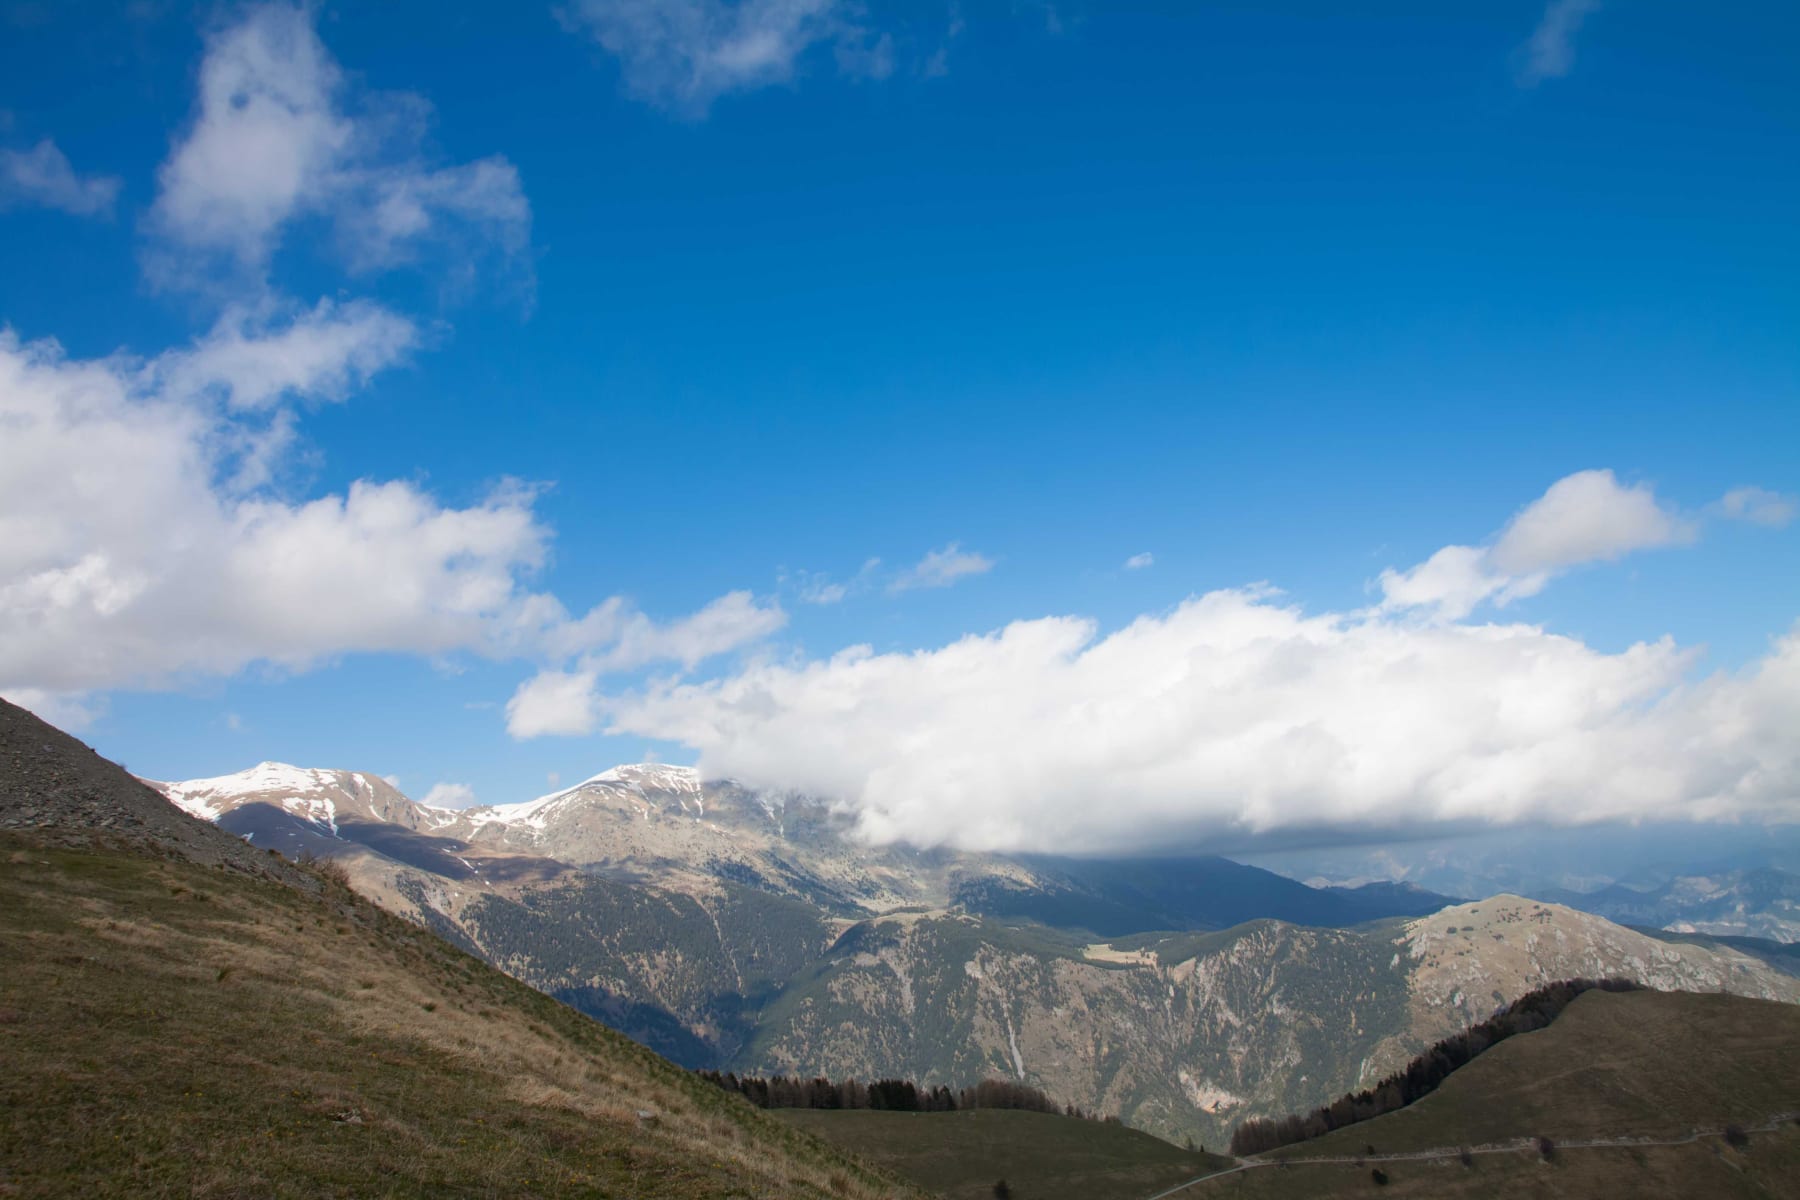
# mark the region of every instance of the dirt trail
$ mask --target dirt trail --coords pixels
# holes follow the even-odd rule
[[[1472,1155],[1537,1153],[1537,1138],[1519,1138],[1508,1142],[1469,1147],[1447,1147],[1408,1152],[1346,1156],[1290,1157],[1283,1159],[1241,1158],[1236,1166],[1194,1178],[1151,1196],[1146,1200],[1164,1200],[1205,1182],[1246,1171],[1284,1165],[1362,1165],[1389,1162],[1436,1160],[1458,1157],[1466,1151]],[[1725,1135],[1722,1128],[1695,1129],[1682,1137],[1664,1139],[1637,1136],[1559,1141],[1554,1144],[1556,1153],[1583,1149],[1655,1146],[1678,1146]],[[1771,1115],[1762,1125],[1743,1127],[1746,1133],[1772,1132],[1785,1122],[1800,1119],[1800,1111],[1785,1111]]]

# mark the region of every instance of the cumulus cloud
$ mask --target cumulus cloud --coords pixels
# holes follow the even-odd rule
[[[1696,537],[1698,525],[1660,504],[1649,485],[1622,486],[1610,470],[1586,470],[1566,476],[1515,515],[1489,547],[1447,546],[1413,568],[1384,570],[1379,580],[1386,608],[1422,610],[1445,620],[1460,620],[1489,598],[1501,604],[1538,593],[1555,574],[1586,563],[1611,561],[1635,551],[1684,543]]]
[[[27,151],[0,149],[0,210],[12,207],[47,207],[79,216],[107,217],[112,214],[121,185],[117,177],[78,175],[65,155],[49,138]]]
[[[1491,554],[1494,567],[1513,577],[1547,573],[1586,563],[1615,560],[1629,552],[1687,542],[1695,536],[1694,525],[1661,506],[1649,485],[1622,486],[1610,470],[1585,470],[1558,480],[1538,499],[1517,514],[1502,533]]]
[[[1611,819],[1800,819],[1800,748],[1789,735],[1800,715],[1800,629],[1744,675],[1686,682],[1694,656],[1664,639],[1610,655],[1531,625],[1416,625],[1379,613],[1308,615],[1265,590],[1211,592],[1101,638],[1093,622],[1069,617],[1022,621],[927,652],[876,655],[864,646],[803,665],[759,664],[717,681],[662,684],[603,704],[610,731],[676,740],[699,750],[704,773],[834,798],[868,839],[993,850],[1118,851],[1221,840],[1241,844],[1295,830],[1372,831],[1529,822],[1573,823]]]
[[[573,0],[559,14],[568,29],[588,35],[620,61],[625,86],[636,96],[698,116],[722,95],[790,81],[802,57],[815,46],[830,45],[839,70],[854,77],[884,78],[894,70],[892,38],[869,29],[856,18],[858,7],[836,0],[588,0]]]
[[[1266,587],[1219,589],[1105,635],[1093,621],[1067,616],[1020,621],[934,649],[878,654],[861,645],[819,661],[760,661],[713,680],[664,680],[607,698],[587,694],[587,723],[610,732],[679,742],[699,752],[705,774],[829,798],[868,840],[1008,851],[1133,852],[1181,844],[1244,847],[1292,836],[1412,834],[1510,824],[1658,820],[1800,821],[1800,623],[1743,672],[1694,678],[1697,654],[1665,637],[1610,654],[1532,624],[1465,621],[1477,603],[1530,592],[1569,567],[1688,539],[1693,529],[1643,487],[1622,486],[1609,472],[1584,472],[1561,481],[1511,519],[1488,547],[1448,546],[1412,570],[1384,576],[1384,603],[1358,611],[1309,614]]]
[[[592,727],[583,707],[603,676],[663,662],[686,668],[783,627],[781,606],[734,591],[679,619],[659,623],[616,596],[573,618],[556,596],[526,586],[545,559],[550,532],[534,515],[535,489],[504,482],[469,507],[449,507],[409,482],[358,480],[341,493],[296,500],[275,489],[295,451],[294,402],[341,399],[343,391],[403,357],[415,341],[412,325],[374,305],[322,303],[285,319],[231,312],[192,345],[149,359],[71,360],[54,341],[24,343],[10,330],[0,333],[0,692],[71,727],[92,720],[96,692],[125,687],[166,687],[191,677],[231,675],[256,662],[299,671],[346,653],[478,654],[562,663],[523,689],[509,709],[509,725],[522,736]]]
[[[73,360],[53,342],[22,343],[10,330],[0,337],[0,574],[0,687],[9,695],[64,696],[124,686],[160,686],[189,674],[230,674],[257,660],[297,669],[344,652],[385,650],[433,654],[499,645],[512,634],[529,599],[519,579],[542,561],[548,531],[535,519],[529,490],[503,485],[469,508],[448,508],[409,483],[359,481],[343,493],[294,502],[256,484],[268,471],[244,472],[242,459],[274,452],[285,443],[264,413],[239,414],[230,402],[266,408],[275,393],[302,397],[327,393],[349,375],[374,371],[405,345],[375,310],[314,310],[261,342],[236,328],[147,363],[127,359]],[[378,337],[332,339],[336,352],[292,356],[296,332],[342,320],[388,330]]]
[[[159,192],[147,225],[159,243],[151,262],[156,275],[168,282],[195,282],[194,253],[226,261],[255,276],[263,273],[291,223],[309,217],[328,222],[344,260],[355,270],[376,270],[412,261],[428,245],[446,246],[463,260],[491,247],[516,265],[529,244],[530,210],[513,164],[497,156],[462,165],[433,166],[421,151],[430,108],[414,94],[356,94],[314,29],[312,8],[270,4],[252,7],[208,38],[193,123],[159,170]]]
[[[446,782],[438,782],[431,787],[421,802],[424,806],[436,808],[457,809],[473,807],[478,803],[476,795],[472,787],[466,783]]]
[[[1520,68],[1519,81],[1524,86],[1534,86],[1544,80],[1566,76],[1573,69],[1575,58],[1574,40],[1586,18],[1601,7],[1600,0],[1550,0],[1524,49],[1524,60]]]
[[[1138,570],[1150,567],[1154,564],[1154,556],[1149,551],[1131,555],[1124,563],[1125,570]]]
[[[1800,508],[1800,498],[1753,486],[1745,486],[1728,491],[1717,503],[1716,509],[1723,517],[1779,529],[1791,522]]]
[[[919,588],[947,588],[963,577],[989,572],[994,565],[993,560],[979,553],[963,551],[959,543],[953,542],[943,548],[929,552],[918,563],[898,576],[889,586],[889,590],[896,593]]]

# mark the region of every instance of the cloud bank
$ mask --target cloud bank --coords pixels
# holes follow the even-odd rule
[[[705,773],[834,799],[869,840],[1009,851],[1127,852],[1189,844],[1252,844],[1305,830],[1309,835],[1613,820],[1800,820],[1800,626],[1743,673],[1691,679],[1696,656],[1666,638],[1610,654],[1531,624],[1460,621],[1475,603],[1465,579],[1481,578],[1480,596],[1505,599],[1507,587],[1538,586],[1557,570],[1689,537],[1682,522],[1645,488],[1622,487],[1608,472],[1585,472],[1561,481],[1515,517],[1486,550],[1458,546],[1478,561],[1459,575],[1447,550],[1386,582],[1405,581],[1418,595],[1353,612],[1308,614],[1264,587],[1214,590],[1103,636],[1094,622],[1069,616],[1022,621],[933,650],[883,655],[858,646],[818,662],[755,664],[719,680],[665,683],[592,704],[609,731],[678,741],[698,750]]]

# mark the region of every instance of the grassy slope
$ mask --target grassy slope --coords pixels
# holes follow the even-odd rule
[[[1295,1154],[1359,1147],[1374,1139],[1357,1131],[1381,1127],[1380,1147],[1399,1150],[1542,1135],[1565,1139],[1606,1137],[1625,1132],[1653,1137],[1680,1136],[1697,1126],[1762,1123],[1771,1113],[1800,1108],[1800,1006],[1720,994],[1592,991],[1577,998],[1548,1029],[1507,1040],[1451,1076],[1432,1096],[1387,1117],[1294,1147]]]
[[[1075,1197],[1091,1200],[1134,1200],[1229,1162],[1216,1156],[1188,1151],[1141,1132],[1120,1126],[1032,1112],[982,1110],[925,1114],[791,1109],[773,1114],[955,1200],[991,1200],[995,1182],[1005,1178],[1018,1200]]]
[[[1752,1133],[1748,1147],[1734,1150],[1714,1133],[1726,1125],[1760,1126],[1776,1113],[1800,1110],[1800,1006],[1713,994],[1589,992],[1578,999],[1546,1030],[1509,1039],[1448,1078],[1439,1090],[1407,1109],[1274,1153],[1295,1165],[1233,1175],[1183,1193],[1187,1196],[1291,1197],[1372,1193],[1377,1165],[1390,1177],[1383,1195],[1447,1196],[1627,1195],[1637,1197],[1718,1196],[1800,1196],[1800,1127],[1788,1119],[1774,1131]],[[1371,1145],[1382,1156],[1441,1147],[1496,1145],[1540,1135],[1565,1144],[1547,1163],[1534,1151],[1479,1154],[1468,1168],[1455,1159],[1308,1166],[1303,1159],[1360,1155]],[[1567,1143],[1628,1137],[1664,1140],[1686,1137],[1698,1129],[1706,1135],[1687,1145],[1581,1148]]]
[[[866,1197],[915,1195],[910,1188],[775,1120],[335,885],[315,894],[237,872],[154,856],[121,844],[73,848],[27,832],[0,835],[0,1196],[398,1196]]]

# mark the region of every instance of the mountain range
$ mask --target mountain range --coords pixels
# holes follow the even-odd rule
[[[988,1075],[1015,1077],[1083,1107],[1117,1114],[1143,1129],[1217,1146],[1241,1118],[1306,1108],[1390,1071],[1429,1044],[1548,979],[1621,974],[1655,986],[1800,1001],[1800,986],[1774,947],[1635,931],[1565,906],[1507,895],[1466,903],[1398,884],[1317,888],[1221,858],[1119,861],[989,855],[858,843],[845,816],[815,797],[758,791],[661,764],[624,765],[525,804],[452,810],[417,804],[377,775],[264,764],[237,775],[156,785],[180,808],[265,847],[339,860],[360,890],[520,978],[688,1066],[961,1084]]]

